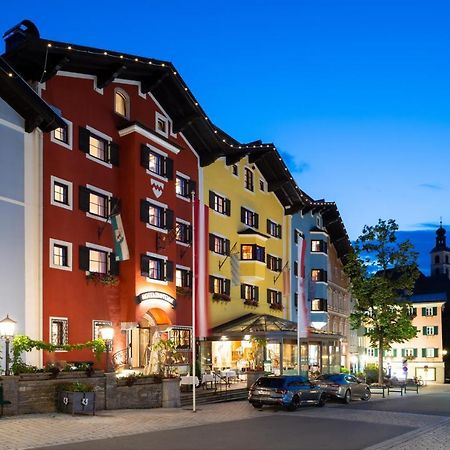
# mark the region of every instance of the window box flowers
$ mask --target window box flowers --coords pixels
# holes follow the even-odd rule
[[[225,302],[231,301],[231,297],[229,295],[222,293],[213,293],[212,298],[213,300],[220,301],[227,301]]]

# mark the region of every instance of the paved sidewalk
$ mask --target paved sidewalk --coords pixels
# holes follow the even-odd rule
[[[43,414],[1,418],[0,423],[0,449],[5,450],[18,450],[128,435],[150,432],[247,419],[274,414],[270,408],[258,412],[245,401],[200,406],[195,414],[189,409],[118,410],[102,411],[95,416],[73,416],[62,414]],[[450,449],[450,419],[437,416],[370,410],[360,411],[356,408],[343,408],[338,405],[329,404],[326,408],[302,408],[295,413],[277,412],[282,414],[335,419],[337,412],[340,420],[344,420],[393,425],[405,425],[417,428],[411,432],[372,447],[371,450],[397,449],[396,450]],[[373,399],[372,402],[389,401],[389,399]],[[434,388],[422,394],[436,392]]]

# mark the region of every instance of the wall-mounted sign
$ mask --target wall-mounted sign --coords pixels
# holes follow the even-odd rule
[[[162,301],[168,303],[174,309],[176,306],[176,299],[173,297],[163,292],[155,291],[148,291],[143,293],[142,293],[136,297],[136,303],[139,304],[144,301],[153,300]]]

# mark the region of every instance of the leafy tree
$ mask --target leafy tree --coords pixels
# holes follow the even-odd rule
[[[398,243],[396,233],[398,226],[393,219],[385,220],[379,219],[377,224],[373,226],[364,226],[362,233],[354,244],[354,251],[348,258],[345,268],[345,272],[351,279],[353,296],[355,297],[355,307],[350,316],[350,322],[353,329],[365,327],[365,334],[370,340],[371,347],[378,348],[378,383],[383,383],[383,351],[391,348],[391,344],[405,342],[415,337],[418,331],[412,324],[412,318],[409,312],[410,304],[405,300],[412,290],[419,273],[417,266],[417,254],[413,249],[413,245],[408,241]]]

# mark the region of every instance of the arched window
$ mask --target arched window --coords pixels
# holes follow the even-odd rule
[[[118,89],[117,88],[115,92],[114,103],[114,111],[118,114],[126,118],[130,117],[129,116],[129,100],[128,95],[122,90]]]
[[[436,255],[435,258],[435,263],[438,264],[439,262],[439,255]]]

